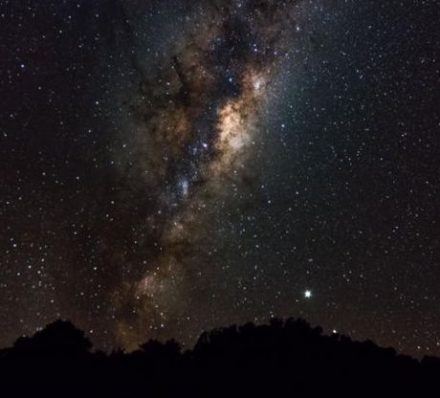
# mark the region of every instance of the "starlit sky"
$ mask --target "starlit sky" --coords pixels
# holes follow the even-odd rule
[[[204,330],[236,323],[263,323],[274,317],[301,317],[331,333],[340,332],[416,355],[440,354],[440,228],[437,211],[440,204],[440,89],[440,34],[438,1],[308,0],[0,0],[0,253],[0,346],[9,346],[18,336],[31,334],[57,318],[68,319],[84,330],[98,348],[109,350],[119,347],[132,350],[149,338],[176,339],[190,347]]]

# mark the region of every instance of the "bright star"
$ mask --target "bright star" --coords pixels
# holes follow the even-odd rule
[[[304,296],[307,300],[308,299],[312,297],[312,293],[311,290],[307,290],[304,292]]]

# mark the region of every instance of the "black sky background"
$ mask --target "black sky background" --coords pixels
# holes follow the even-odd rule
[[[234,322],[264,321],[273,316],[301,316],[323,327],[392,346],[412,354],[439,354],[439,217],[439,61],[439,4],[435,1],[309,1],[297,5],[289,57],[284,58],[260,127],[259,144],[246,170],[252,181],[235,189],[226,187],[224,196],[210,202],[210,221],[202,226],[207,238],[196,250],[188,284],[180,291],[169,291],[170,303],[185,302],[156,330],[144,333],[146,337],[175,337],[190,344],[202,330]],[[134,104],[138,104],[146,80],[155,79],[172,57],[175,43],[191,41],[191,32],[199,32],[208,16],[204,2],[128,0],[66,1],[0,1],[0,296],[1,346],[11,344],[18,335],[31,333],[57,317],[68,318],[86,330],[98,347],[115,347],[118,328],[130,328],[131,305],[117,306],[115,297],[145,271],[145,254],[154,243],[145,239],[144,222],[156,208],[148,198],[152,190],[130,171],[143,160],[131,149],[136,143],[139,123]]]

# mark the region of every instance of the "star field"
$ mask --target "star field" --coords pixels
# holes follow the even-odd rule
[[[440,7],[436,1],[311,0],[303,1],[194,1],[116,0],[4,1],[0,1],[0,224],[0,346],[8,346],[21,334],[30,334],[57,318],[69,319],[86,331],[98,348],[133,348],[148,338],[175,338],[191,346],[202,331],[231,323],[265,322],[272,317],[303,317],[327,330],[375,341],[415,355],[440,354],[439,274],[439,136],[440,30],[436,16]]]

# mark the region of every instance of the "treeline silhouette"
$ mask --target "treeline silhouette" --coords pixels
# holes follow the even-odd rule
[[[274,318],[269,325],[257,326],[250,323],[240,327],[234,326],[203,333],[193,349],[184,352],[175,340],[164,343],[148,341],[131,354],[118,351],[108,354],[92,350],[92,345],[82,332],[66,321],[56,321],[31,337],[20,337],[12,347],[0,351],[0,396],[115,397],[296,397],[320,397],[339,396],[362,397],[439,396],[440,358],[426,357],[421,361],[399,354],[392,348],[381,348],[370,341],[356,342],[343,335],[324,335],[320,327],[313,328],[304,320],[289,319],[285,321]]]

